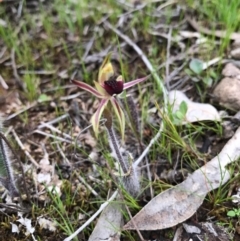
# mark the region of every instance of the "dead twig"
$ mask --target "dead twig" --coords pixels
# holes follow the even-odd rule
[[[160,128],[157,133],[154,137],[155,138],[152,138],[150,142],[143,152],[142,153],[141,155],[133,164],[134,167],[137,167],[141,162],[147,154],[152,146],[159,138],[160,137],[164,127],[163,123],[162,125],[163,121],[160,126]]]
[[[200,25],[196,20],[196,19],[189,17],[187,17],[187,20],[192,27],[199,32],[209,35],[213,35],[219,38],[225,38],[227,37],[232,40],[239,40],[240,38],[240,33],[235,33],[237,32],[231,33],[226,32],[228,31],[214,30],[210,30]]]
[[[184,62],[181,66],[175,69],[167,76],[166,76],[165,80],[165,84],[167,85],[169,91],[174,88],[171,86],[170,85],[171,80],[186,66],[186,62]]]
[[[168,36],[167,40],[168,38],[167,47],[167,55],[166,68],[165,66],[166,70],[165,83],[169,92],[170,89],[169,82],[166,82],[166,79],[169,75],[169,64],[168,60],[170,57],[171,40],[172,33],[172,29],[170,26]]]
[[[1,75],[0,76],[0,83],[4,89],[8,89],[9,88],[7,84]]]
[[[95,40],[95,39],[94,35],[87,44],[83,57],[82,56],[82,61],[84,61],[89,54],[90,51],[92,47]]]
[[[7,117],[6,120],[10,120],[10,119],[14,118],[19,115],[33,107],[38,103],[36,102],[31,103],[30,105],[25,107],[21,110]]]
[[[23,0],[19,2],[19,4],[17,12],[17,18],[20,18],[22,14],[23,6],[23,5],[25,1]]]
[[[50,124],[46,123],[42,123],[43,125],[52,131],[62,135],[66,138],[70,140],[71,141],[73,141],[72,137],[69,135],[60,131],[60,130],[56,128]]]
[[[46,133],[42,131],[38,130],[34,130],[36,131],[33,131],[33,133],[41,134],[41,135],[49,137],[59,141],[61,141],[71,144],[75,145],[73,144],[75,144],[74,142],[64,138],[56,136],[52,134]]]
[[[45,70],[36,70],[32,71],[26,70],[22,70],[18,72],[21,74],[26,74],[41,75],[51,75],[56,74],[56,70],[47,70],[49,71]]]
[[[86,186],[91,192],[94,196],[99,197],[99,194],[85,181],[84,178],[83,178],[76,173],[76,175],[80,182]]]
[[[38,127],[37,125],[37,129],[41,129],[45,127],[45,123],[46,124],[50,125],[58,123],[68,118],[69,116],[69,114],[67,113],[63,115],[58,117],[57,118],[52,120],[48,122],[44,122],[39,125]]]
[[[65,155],[62,149],[59,145],[59,143],[56,143],[58,150],[63,159],[63,163],[69,165],[71,165],[70,161],[68,159]]]
[[[21,149],[29,159],[36,168],[39,168],[39,165],[30,154],[26,149],[18,136],[14,129],[11,130],[11,131],[16,141],[20,147]]]

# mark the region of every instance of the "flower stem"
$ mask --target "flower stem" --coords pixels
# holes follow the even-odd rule
[[[115,132],[112,125],[112,117],[105,112],[106,119],[107,119],[106,123],[105,123],[108,134],[110,141],[110,145],[112,149],[115,153],[119,162],[121,167],[124,174],[128,173],[129,169],[129,165],[123,157],[120,151],[120,149],[116,136]]]
[[[122,155],[114,129],[112,123],[112,118],[111,113],[106,110],[105,110],[104,114],[106,118],[107,121],[105,123],[106,128],[108,133],[110,146],[112,150],[115,154],[116,158],[120,165],[123,172],[123,174],[120,179],[124,187],[128,192],[130,194],[134,197],[136,197],[140,192],[140,185],[138,175],[136,168],[133,168],[133,160],[130,154],[126,157]]]
[[[116,153],[117,158],[122,168],[124,174],[128,173],[129,169],[129,167],[128,163],[126,163],[119,149],[119,147],[115,132],[112,126],[109,129],[107,126],[108,135],[110,140],[111,140],[110,142],[113,148],[115,153]]]

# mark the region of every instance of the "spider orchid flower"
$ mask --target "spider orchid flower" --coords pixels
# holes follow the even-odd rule
[[[102,115],[104,110],[110,102],[118,119],[120,126],[122,137],[124,137],[125,123],[125,117],[123,111],[120,106],[115,96],[121,93],[125,90],[145,80],[146,77],[138,79],[125,83],[121,75],[116,78],[113,67],[110,61],[111,55],[112,54],[108,54],[104,60],[99,70],[98,81],[94,81],[95,88],[81,81],[73,80],[70,81],[80,88],[89,92],[95,96],[101,99],[101,100],[96,112],[94,114],[91,119],[91,122],[93,126],[94,131],[97,137],[98,137],[100,119]]]

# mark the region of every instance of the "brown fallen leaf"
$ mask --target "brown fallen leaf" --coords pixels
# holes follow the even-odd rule
[[[229,140],[220,153],[205,165],[197,170],[191,175],[189,175],[185,181],[178,185],[165,191],[154,198],[138,213],[133,218],[133,223],[131,220],[124,226],[124,230],[134,230],[135,228],[134,223],[139,230],[157,230],[172,227],[184,221],[192,216],[197,210],[202,203],[207,193],[212,190],[217,188],[225,183],[230,179],[230,175],[227,169],[225,169],[226,165],[236,160],[240,157],[240,150],[239,146],[240,140],[240,129],[239,127],[234,136]]]
[[[123,220],[122,209],[122,205],[118,203],[112,202],[105,208],[100,217],[98,220],[97,224],[94,229],[88,241],[104,241],[119,241],[120,239],[120,234],[119,230],[121,229]]]

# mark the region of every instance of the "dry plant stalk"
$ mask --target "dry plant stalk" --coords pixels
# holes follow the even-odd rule
[[[7,189],[12,197],[18,197],[20,194],[15,182],[12,165],[12,157],[9,149],[11,149],[10,145],[7,139],[3,133],[2,130],[3,128],[1,120],[0,121],[0,181],[3,186]]]
[[[113,127],[111,114],[109,111],[105,110],[104,115],[106,119],[106,123],[105,124],[109,139],[109,142],[111,149],[115,155],[115,159],[117,160],[120,165],[123,172],[123,173],[122,177],[120,174],[120,179],[123,184],[124,188],[133,196],[137,196],[140,192],[140,188],[139,179],[138,173],[136,167],[133,166],[133,159],[129,153],[128,154],[127,156],[123,156],[120,150],[119,142],[118,141]]]

